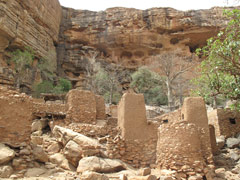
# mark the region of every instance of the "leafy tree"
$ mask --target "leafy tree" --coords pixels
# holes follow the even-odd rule
[[[28,47],[26,47],[23,51],[19,49],[11,53],[11,57],[10,62],[12,62],[14,63],[14,67],[16,76],[15,75],[16,81],[16,87],[19,88],[20,88],[20,86],[23,82],[29,75],[30,72],[29,72],[33,64],[34,58],[34,53],[32,49]]]
[[[142,67],[132,74],[132,81],[130,85],[137,93],[143,93],[144,95],[145,100],[146,104],[151,105],[163,105],[167,104],[167,98],[163,91],[164,87],[163,82],[160,76],[157,74],[151,71],[146,67]]]
[[[225,11],[226,16],[230,18],[230,20],[225,30],[219,32],[217,36],[209,39],[206,46],[201,49],[197,49],[197,54],[205,59],[201,62],[200,70],[201,68],[201,74],[198,78],[194,80],[195,84],[199,86],[194,92],[199,95],[203,96],[207,100],[211,99],[209,98],[217,99],[217,97],[221,96],[227,99],[236,100],[240,99],[240,10],[235,9],[231,11]],[[239,109],[239,103],[235,104]]]
[[[71,82],[69,80],[62,78],[60,78],[56,86],[54,85],[52,81],[46,81],[48,80],[42,81],[43,82],[36,84],[38,85],[34,85],[34,96],[36,97],[40,97],[40,94],[43,93],[47,93],[60,94],[68,92],[72,87]]]

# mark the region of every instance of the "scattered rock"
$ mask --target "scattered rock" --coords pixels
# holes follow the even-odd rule
[[[58,142],[54,142],[47,148],[47,152],[50,153],[58,153],[60,151],[61,147],[61,146]]]
[[[157,177],[154,175],[149,175],[147,176],[134,176],[127,179],[131,180],[157,180]]]
[[[102,173],[109,173],[118,172],[122,170],[126,169],[124,164],[119,160],[117,160],[101,158],[93,156],[94,157],[86,157],[80,160],[79,163],[77,170],[77,172],[81,173],[85,171],[92,171]]]
[[[33,153],[35,160],[39,161],[40,162],[44,162],[42,163],[48,162],[48,156],[46,152],[45,152],[41,146],[36,146],[34,147],[33,148]]]
[[[141,176],[146,176],[151,174],[151,169],[149,168],[143,168],[139,170],[138,175]]]
[[[1,166],[0,169],[0,178],[8,178],[12,175],[13,171],[12,167],[10,166]]]
[[[75,142],[71,140],[66,144],[66,145],[64,149],[64,154],[70,163],[75,167],[77,167],[80,159],[82,158],[82,150],[80,146]]]
[[[37,177],[45,173],[46,171],[46,169],[40,168],[31,168],[30,170],[29,168],[25,174],[26,177]]]
[[[238,161],[240,158],[240,157],[237,153],[233,152],[230,152],[229,156],[231,156],[229,157],[235,161]]]
[[[97,173],[95,172],[86,171],[84,172],[83,173],[81,177],[82,179],[87,180],[109,180],[109,179],[106,175]]]
[[[0,166],[1,164],[5,164],[7,163],[15,157],[15,151],[11,149],[3,144],[0,144]]]
[[[53,162],[51,163],[56,164],[60,167],[66,170],[71,170],[70,166],[67,159],[64,157],[65,156],[59,153],[52,155],[49,157],[50,162]]]
[[[43,137],[37,136],[31,136],[31,143],[34,145],[42,145],[43,143]]]
[[[240,139],[234,138],[228,138],[226,142],[227,146],[227,147],[232,148],[238,147],[240,143]]]

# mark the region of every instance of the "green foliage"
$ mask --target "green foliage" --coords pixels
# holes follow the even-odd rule
[[[32,49],[28,47],[26,47],[23,51],[19,49],[18,49],[11,53],[11,57],[10,62],[13,62],[15,70],[16,78],[16,86],[19,88],[22,82],[28,75],[28,70],[32,67],[34,59],[34,53]]]
[[[217,37],[211,38],[208,41],[206,46],[201,49],[197,49],[197,54],[205,58],[200,67],[201,71],[201,75],[192,82],[199,87],[194,91],[194,93],[204,97],[207,100],[221,96],[226,99],[237,100],[240,98],[240,50],[240,10],[234,10],[230,11],[225,11],[225,15],[230,18],[227,28],[225,30],[218,33]]]
[[[53,81],[56,76],[55,76],[54,72],[56,68],[53,62],[53,61],[45,59],[41,58],[43,59],[40,59],[37,65],[38,68],[41,72],[43,80],[44,79],[48,80]]]
[[[143,93],[144,95],[145,100],[146,104],[151,105],[166,105],[167,103],[167,98],[166,96],[163,92],[164,87],[162,81],[161,77],[157,74],[149,70],[149,69],[145,67],[141,67],[136,72],[132,74],[132,81],[130,85],[137,93]]]
[[[38,84],[34,86],[34,94],[32,94],[36,97],[40,97],[40,94],[43,93],[47,93],[60,94],[68,92],[72,87],[71,82],[69,80],[62,78],[60,78],[56,86],[54,86],[53,82],[45,80]]]
[[[72,85],[70,81],[66,79],[62,78],[60,78],[56,87],[54,87],[58,90],[56,91],[64,92],[62,93],[67,92],[72,88]]]
[[[53,91],[54,87],[53,83],[49,81],[44,81],[38,84],[34,85],[33,89],[34,91],[33,96],[36,97],[40,97],[40,94],[43,93],[51,93]]]

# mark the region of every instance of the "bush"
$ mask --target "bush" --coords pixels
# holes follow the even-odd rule
[[[44,81],[34,86],[34,96],[36,97],[40,97],[40,94],[43,93],[49,93],[58,94],[67,93],[72,87],[71,82],[69,80],[62,78],[60,78],[56,86],[54,86],[54,84],[50,81]]]
[[[157,74],[151,71],[147,68],[146,67],[142,67],[132,74],[132,81],[130,85],[133,89],[134,88],[137,93],[142,93],[144,94],[145,102],[146,104],[151,105],[166,105],[168,101],[167,102],[167,97],[164,93],[163,90],[164,88],[161,77]]]

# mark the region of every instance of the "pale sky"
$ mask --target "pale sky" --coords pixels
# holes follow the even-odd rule
[[[235,0],[228,0],[228,4],[226,0],[59,0],[62,6],[69,7],[76,9],[99,11],[104,10],[111,7],[124,7],[140,9],[146,9],[154,7],[172,7],[179,10],[201,9],[208,9],[214,6],[238,5],[240,4],[233,1],[237,1]]]

